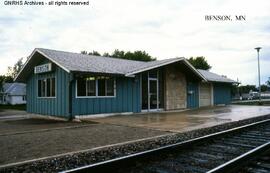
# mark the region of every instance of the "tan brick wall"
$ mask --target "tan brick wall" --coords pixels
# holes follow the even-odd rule
[[[170,66],[165,69],[165,109],[168,110],[181,109],[186,108],[186,100],[187,96],[186,91],[186,79],[185,75],[178,70],[176,66]]]

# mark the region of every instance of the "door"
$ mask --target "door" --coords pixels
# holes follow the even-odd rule
[[[231,86],[230,84],[218,83],[214,83],[214,105],[217,105],[222,104],[220,105],[226,104],[224,105],[230,104],[231,100]]]
[[[211,94],[211,84],[209,83],[200,83],[199,92],[200,90],[199,95],[199,102],[200,107],[209,106],[211,106],[212,97]]]
[[[151,71],[145,72],[141,74],[141,105],[142,111],[157,111],[163,108],[164,107],[163,92],[163,72],[159,70],[153,70]]]
[[[187,82],[187,108],[197,108],[199,105],[198,88],[198,83],[194,82]]]
[[[154,110],[158,109],[158,84],[157,79],[149,79],[149,106],[150,110]]]

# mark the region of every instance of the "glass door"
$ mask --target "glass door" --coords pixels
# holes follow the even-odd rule
[[[150,110],[154,110],[158,109],[158,91],[157,93],[158,89],[158,80],[156,79],[149,79],[149,108]]]
[[[141,108],[143,112],[150,111],[157,111],[161,108],[163,108],[163,100],[163,81],[159,79],[160,75],[158,70],[151,70],[153,71],[145,72],[142,74],[141,75],[141,80],[140,78],[141,84]],[[162,92],[161,90],[162,88]]]

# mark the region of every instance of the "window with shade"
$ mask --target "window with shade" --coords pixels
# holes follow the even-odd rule
[[[91,76],[92,77],[82,77],[78,78],[76,83],[77,93],[77,97],[114,97],[115,95],[116,85],[115,78],[102,76],[95,77]]]
[[[38,97],[41,98],[55,98],[56,89],[55,84],[55,77],[50,77],[52,78],[48,78],[38,79]]]

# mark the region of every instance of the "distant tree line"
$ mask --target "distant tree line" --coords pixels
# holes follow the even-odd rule
[[[232,88],[232,95],[234,96],[238,94],[241,94],[239,95],[250,93],[248,92],[253,91],[258,92],[259,90],[258,86],[257,88],[256,85],[242,85],[238,86],[234,85]],[[265,83],[267,84],[262,84],[261,87],[261,92],[263,92],[270,91],[270,80],[269,80]]]
[[[126,52],[122,50],[117,49],[115,50],[111,54],[107,52],[106,52],[102,54],[97,51],[94,50],[89,52],[85,51],[81,51],[81,54],[93,55],[98,56],[110,57],[124,59],[130,60],[147,61],[155,61],[156,59],[144,51],[136,51],[132,52],[128,51]],[[191,57],[187,60],[197,69],[200,69],[207,70],[211,69],[211,67],[207,61],[205,57],[201,56],[197,56],[199,57]]]
[[[154,61],[157,59],[151,56],[147,53],[144,51],[136,51],[132,52],[130,51],[124,52],[126,51],[116,49],[115,51],[110,54],[111,53],[106,52],[102,54],[97,51],[88,52],[86,51],[81,51],[82,54],[92,55],[99,56],[110,57],[124,59],[130,60],[145,61]]]

